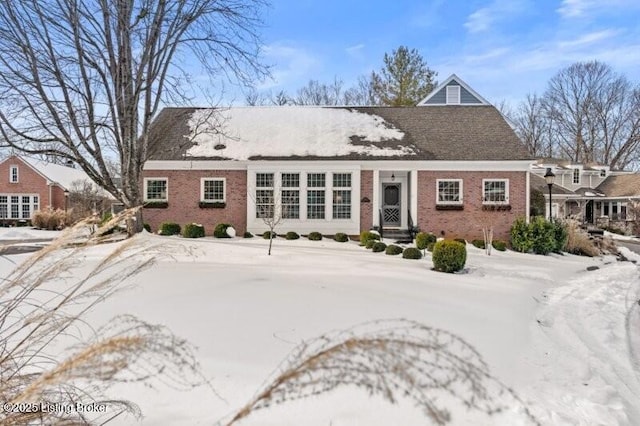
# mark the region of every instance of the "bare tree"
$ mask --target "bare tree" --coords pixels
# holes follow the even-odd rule
[[[345,105],[342,88],[344,83],[335,76],[333,82],[329,83],[321,83],[317,80],[310,80],[307,85],[299,89],[298,89],[296,97],[291,101],[296,105],[315,105],[326,106]]]
[[[149,128],[153,117],[163,102],[187,103],[191,71],[248,84],[255,78],[265,75],[266,69],[258,62],[260,13],[264,0],[235,1],[231,0],[71,0],[55,1],[26,0],[14,2],[0,1],[0,135],[11,146],[32,154],[45,154],[76,162],[92,179],[127,206],[141,205],[143,199],[139,183],[142,167],[147,158]],[[119,165],[118,176],[108,166],[112,156]],[[184,68],[184,59],[188,59],[190,67],[201,65],[199,70]],[[122,178],[122,190],[116,183],[118,177]]]
[[[532,156],[539,157],[547,156],[552,158],[552,146],[549,133],[549,121],[545,116],[542,100],[537,94],[527,94],[525,100],[521,102],[515,112],[508,114],[508,117],[515,127],[516,132]]]
[[[640,89],[636,87],[625,77],[616,73],[606,64],[597,61],[576,63],[560,71],[550,80],[548,88],[543,97],[543,117],[549,130],[548,135],[556,136],[557,140],[550,139],[549,143],[555,145],[559,153],[577,162],[599,162],[608,165],[612,168],[623,168],[640,158]]]
[[[344,94],[344,105],[369,106],[374,106],[382,104],[381,100],[374,88],[370,77],[364,76],[360,76],[356,84],[352,87],[346,90]]]

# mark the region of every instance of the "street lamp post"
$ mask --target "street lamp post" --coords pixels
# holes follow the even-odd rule
[[[68,207],[68,205],[69,191],[65,189],[64,191],[65,203],[65,213],[67,213]]]
[[[554,183],[555,175],[552,171],[551,168],[547,168],[544,177],[549,189],[549,221],[552,221],[552,187]]]

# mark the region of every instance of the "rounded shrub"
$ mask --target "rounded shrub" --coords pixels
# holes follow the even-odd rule
[[[511,246],[514,250],[519,252],[526,253],[531,250],[533,245],[532,240],[530,234],[530,228],[525,219],[521,217],[515,220],[510,230],[510,234]]]
[[[458,242],[464,245],[466,245],[466,240],[462,238],[457,238],[453,240],[457,242]]]
[[[217,238],[230,238],[230,237],[227,232],[227,228],[231,227],[232,225],[225,223],[220,223],[215,226],[213,235]]]
[[[367,231],[362,231],[360,234],[360,245],[362,246],[366,246],[368,241],[372,240],[374,241],[378,241],[380,240],[380,236],[377,232]]]
[[[318,241],[322,240],[323,237],[321,233],[319,232],[312,232],[308,234],[308,239],[312,241]]]
[[[453,240],[443,240],[435,243],[433,250],[432,260],[434,265],[434,269],[442,272],[451,273],[462,270],[466,262],[466,258],[467,254],[465,245],[458,241]]]
[[[150,224],[146,223],[145,224],[144,222],[143,227],[147,232],[151,232],[151,228]]]
[[[366,249],[372,249],[372,247],[379,241],[371,239],[373,240],[368,240],[365,245]]]
[[[397,255],[403,253],[403,248],[399,246],[393,244],[386,247],[385,254],[390,255]]]
[[[405,249],[402,254],[402,257],[406,259],[421,259],[422,257],[422,253],[420,249],[412,247],[408,247],[410,248]]]
[[[499,251],[506,251],[507,243],[501,240],[493,240],[492,243],[493,248]]]
[[[473,246],[474,246],[478,248],[483,249],[485,248],[485,244],[484,240],[476,239],[471,242]]]
[[[247,231],[245,231],[243,235],[243,238],[253,238],[254,236],[251,232]]]
[[[179,224],[171,222],[165,222],[160,225],[159,235],[179,235],[181,232],[181,227]]]
[[[290,240],[295,240],[300,238],[299,234],[293,231],[286,232],[285,239]]]
[[[347,234],[343,233],[336,233],[334,236],[334,240],[338,242],[348,242],[349,240],[349,238]]]
[[[416,236],[415,240],[417,248],[422,250],[426,249],[429,244],[431,243],[435,243],[437,239],[435,235],[431,233],[421,232],[419,232]]]
[[[203,225],[194,223],[191,223],[184,226],[184,228],[182,232],[182,236],[186,238],[201,238],[205,236],[205,230]]]
[[[262,235],[263,238],[268,240],[269,239],[274,239],[277,237],[277,233],[269,231],[265,231]]]
[[[385,243],[377,241],[372,244],[372,251],[375,252],[381,252],[386,250],[387,246]]]
[[[433,243],[429,243],[426,247],[426,250],[429,252],[433,252],[433,249],[435,245],[435,242],[431,242]]]

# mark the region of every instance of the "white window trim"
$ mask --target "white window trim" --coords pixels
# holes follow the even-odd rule
[[[19,183],[19,169],[18,165],[11,165],[9,169],[9,182],[12,183]],[[13,180],[13,172],[15,169],[15,174],[16,178],[17,179]]]
[[[200,194],[200,201],[210,203],[220,202],[225,203],[226,201],[226,188],[227,190],[226,178],[210,177],[201,177]],[[205,181],[223,181],[223,199],[207,200],[205,198]]]
[[[577,167],[575,168],[573,168],[571,174],[571,180],[572,184],[576,185],[580,185],[582,180],[581,177],[582,172],[581,168]],[[578,172],[578,182],[575,182],[574,175],[575,177],[576,169]]]
[[[482,199],[484,205],[507,205],[510,203],[509,190],[509,179],[494,179],[488,178],[490,179],[482,179]],[[485,182],[505,182],[505,201],[485,201]]]
[[[169,187],[168,178],[166,177],[146,177],[148,178],[144,178],[144,196],[143,201],[146,202],[168,202]],[[148,192],[148,182],[151,181],[165,181],[166,183],[166,195],[165,199],[149,199],[147,198]]]
[[[446,98],[445,103],[448,105],[459,105],[461,102],[461,87],[458,85],[450,85],[446,87]]]
[[[463,193],[464,195],[463,183],[463,179],[436,179],[436,185],[435,189],[436,203],[438,205],[462,205],[464,202]],[[439,182],[459,182],[459,189],[460,197],[459,195],[460,201],[439,201]]]

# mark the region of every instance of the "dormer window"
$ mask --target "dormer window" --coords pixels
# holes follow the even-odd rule
[[[446,104],[460,104],[460,86],[458,85],[451,85],[446,87]]]
[[[14,165],[10,166],[10,174],[9,179],[10,177],[10,183],[17,183],[19,182],[18,167],[17,165]]]
[[[580,169],[578,168],[574,168],[573,171],[573,184],[580,184]]]

